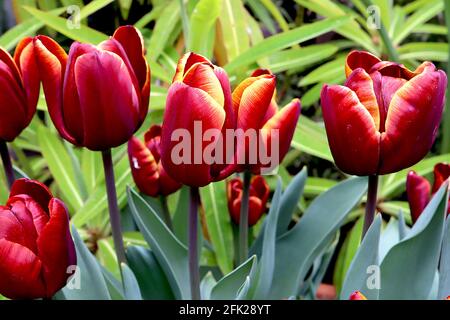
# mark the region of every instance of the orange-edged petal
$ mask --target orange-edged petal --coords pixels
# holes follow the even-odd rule
[[[431,197],[431,188],[430,184],[427,179],[417,174],[413,171],[410,171],[407,176],[406,185],[406,191],[412,219],[414,224],[426,206],[429,202]]]
[[[282,161],[288,151],[299,119],[301,108],[301,104],[299,99],[293,99],[288,105],[283,108],[277,113],[266,123],[264,125],[260,132],[261,137],[261,141],[258,142],[263,144],[259,146],[259,157],[267,157],[271,160],[269,164],[260,162],[267,162],[261,159],[259,164],[251,167],[252,172],[256,174],[260,174],[260,167],[269,168],[273,169]],[[274,151],[278,150],[277,154],[272,154],[272,148]],[[273,145],[274,143],[278,145]]]
[[[354,50],[347,55],[345,69],[346,76],[348,77],[355,69],[360,68],[364,69],[368,74],[373,65],[374,65],[381,61],[379,58],[369,52],[363,51]]]
[[[34,38],[35,53],[41,79],[50,116],[54,124],[61,136],[70,142],[76,144],[76,140],[66,128],[63,118],[62,103],[63,105],[63,94],[62,92],[67,60],[67,55],[63,49],[52,39],[46,36],[41,35]]]
[[[47,297],[44,283],[41,274],[42,268],[42,264],[38,257],[29,249],[19,244],[11,242],[5,239],[0,239],[0,293],[6,297],[12,299],[33,299]]]
[[[257,130],[263,127],[264,123],[263,121],[272,99],[274,93],[276,81],[274,75],[265,75],[255,78],[251,78],[248,80],[244,80],[233,92],[233,101],[235,113],[237,116],[237,125],[236,127],[244,130],[251,129]]]
[[[450,176],[450,165],[446,163],[439,163],[435,165],[434,170],[434,181],[433,185],[432,192],[433,193],[437,192],[440,187]]]
[[[225,112],[222,106],[217,103],[214,99],[203,90],[191,87],[181,82],[175,82],[169,89],[163,123],[161,139],[161,160],[165,170],[173,179],[187,185],[201,187],[211,182],[211,178],[210,165],[205,162],[203,158],[203,150],[212,142],[206,141],[202,141],[203,134],[206,130],[213,129],[221,131],[225,121]],[[194,127],[197,127],[197,135],[194,131]]]
[[[350,295],[349,300],[367,300],[367,298],[359,291],[355,291]]]
[[[447,78],[444,72],[440,71],[431,71],[428,69],[413,78],[401,87],[395,94],[391,101],[388,112],[386,122],[386,131],[382,134],[381,145],[381,160],[379,174],[385,174],[395,172],[413,165],[422,159],[428,152],[434,142],[442,115],[447,82]]]
[[[210,61],[208,59],[201,55],[191,52],[187,52],[189,53],[184,54],[179,60],[177,65],[175,74],[173,78],[173,82],[178,81],[182,81],[183,78],[185,74],[191,67],[197,63],[206,63],[212,65]]]
[[[379,147],[380,133],[377,131],[374,120],[366,108],[360,102],[355,92],[348,88],[343,86],[335,85],[330,86],[324,85],[321,94],[321,99],[322,111],[326,129],[328,140],[333,157],[337,166],[346,173],[364,176],[377,173],[379,158]]]
[[[219,80],[214,72],[214,68],[212,65],[205,63],[197,63],[190,68],[185,74],[182,82],[192,87],[200,89],[204,91],[212,97],[219,105],[224,106],[224,96],[221,84]]]
[[[27,37],[19,42],[14,55],[14,59],[21,74],[27,99],[26,125],[28,125],[36,111],[36,108],[39,96],[40,86],[40,80],[33,40],[31,37]]]
[[[75,248],[69,229],[69,217],[67,209],[64,204],[59,199],[53,198],[49,204],[48,209],[50,213],[50,219],[38,237],[37,242],[39,253],[39,257],[42,263],[42,274],[45,280],[46,286],[46,296],[51,297],[65,285],[68,278],[71,274],[68,271],[68,267],[76,265],[77,262]]]
[[[380,113],[376,95],[374,89],[374,84],[371,77],[369,75],[363,68],[357,68],[350,74],[346,82],[345,81],[345,86],[349,88],[355,92],[361,104],[367,109],[374,120],[377,131],[380,127]]]
[[[84,133],[83,146],[95,151],[116,147],[128,141],[136,130],[139,122],[140,102],[135,88],[131,85],[132,79],[126,66],[120,56],[108,51],[96,51],[82,55],[77,59],[74,72],[76,85],[80,101],[81,113],[84,124]]]

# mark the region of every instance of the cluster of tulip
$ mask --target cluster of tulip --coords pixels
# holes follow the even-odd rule
[[[227,186],[228,204],[231,218],[240,228],[241,260],[247,257],[247,228],[255,224],[264,213],[269,195],[269,187],[260,174],[278,164],[288,152],[300,113],[300,101],[295,99],[280,110],[276,103],[275,76],[268,70],[257,70],[232,91],[226,71],[196,53],[187,53],[180,60],[168,92],[163,124],[153,126],[145,133],[144,142],[133,136],[142,124],[148,112],[150,92],[150,69],[144,57],[143,39],[138,30],[129,25],[117,29],[112,37],[96,46],[74,42],[68,54],[51,38],[44,36],[23,39],[19,44],[13,58],[5,51],[0,50],[0,100],[1,116],[0,135],[2,155],[11,190],[7,205],[0,208],[0,293],[10,298],[49,298],[63,287],[68,278],[67,267],[76,264],[74,244],[70,236],[67,210],[61,201],[54,198],[46,187],[38,182],[25,179],[15,181],[5,143],[14,140],[30,122],[35,112],[41,82],[43,87],[51,120],[62,137],[74,145],[102,152],[103,157],[113,237],[119,263],[126,261],[121,232],[110,149],[128,141],[128,154],[134,180],[141,192],[153,197],[165,197],[185,185],[191,188],[189,235],[191,289],[193,298],[199,298],[197,238],[197,211],[200,204],[198,188],[226,178],[235,173],[243,173],[244,179],[236,178],[229,181]],[[347,79],[344,86],[324,86],[321,96],[325,124],[331,150],[337,166],[346,173],[371,176],[366,217],[369,224],[376,200],[376,176],[401,170],[421,160],[429,150],[435,138],[442,112],[447,78],[428,61],[412,72],[397,63],[382,61],[369,53],[355,51],[349,54],[345,68]],[[410,173],[408,190],[422,190],[418,200],[411,200],[413,217],[420,213],[429,198],[429,185]],[[203,140],[189,139],[180,149],[180,131],[195,135],[198,130]],[[269,156],[275,163],[268,163],[252,156],[260,150],[271,150]],[[256,132],[259,143],[256,150],[247,132]],[[445,174],[438,174],[435,185],[442,182]],[[222,138],[230,132],[235,133],[231,140]],[[212,159],[201,157],[209,151]],[[242,136],[243,143],[235,143]]]

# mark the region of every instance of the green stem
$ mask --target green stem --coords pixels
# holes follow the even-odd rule
[[[189,29],[189,21],[187,12],[184,0],[179,0],[180,10],[183,31],[185,43],[186,51],[190,51]]]
[[[168,209],[167,197],[165,196],[160,196],[161,206],[162,204],[163,215],[164,221],[169,229],[171,230],[173,229],[172,220],[170,214],[169,207]]]
[[[245,262],[248,256],[248,232],[249,226],[248,228],[249,216],[249,192],[251,177],[251,172],[245,170],[244,174],[243,185],[243,192],[241,202],[240,216],[239,227],[239,265]]]
[[[114,170],[112,158],[110,149],[101,152],[102,153],[104,170],[108,202],[111,228],[112,230],[112,235],[118,262],[119,264],[119,270],[121,270],[121,263],[126,263],[126,258],[122,235],[121,224],[121,218],[117,200],[117,197],[115,185]]]
[[[8,184],[10,190],[15,180],[15,177],[11,160],[11,159],[6,141],[0,141],[0,152],[3,164],[5,174]]]
[[[450,99],[449,95],[450,91],[450,82],[448,82],[447,89],[447,93],[446,106],[443,119],[443,139],[441,149],[441,153],[450,153]],[[450,43],[450,1],[444,1],[445,5],[445,17],[447,28],[447,35],[448,43]],[[449,45],[448,51],[447,72],[448,76],[450,73],[450,47]]]
[[[377,201],[378,179],[378,175],[372,175],[368,177],[368,187],[366,207],[365,214],[364,224],[363,228],[362,237],[363,239],[365,235],[373,222],[375,215]]]
[[[190,187],[190,205],[189,212],[188,235],[189,265],[189,269],[191,292],[191,300],[200,300],[200,279],[199,268],[198,241],[198,216],[199,196],[199,192],[197,187]]]

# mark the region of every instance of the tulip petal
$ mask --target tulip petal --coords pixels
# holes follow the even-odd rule
[[[25,90],[28,104],[26,115],[27,115],[25,122],[27,126],[36,112],[36,108],[39,96],[40,86],[40,82],[38,66],[36,60],[33,40],[31,37],[27,37],[19,42],[14,55],[14,59],[21,73],[23,81],[23,85]]]
[[[364,51],[360,51],[354,50],[347,55],[345,69],[346,77],[348,77],[355,69],[360,68],[364,69],[368,74],[373,65],[374,65],[381,61],[378,57],[368,52]]]
[[[237,116],[237,128],[240,128],[244,130],[251,129],[259,130],[264,125],[263,121],[272,99],[275,88],[275,76],[271,75],[264,75],[246,82],[245,79],[233,92],[233,101],[235,113]]]
[[[210,95],[219,105],[224,106],[224,96],[221,84],[218,79],[214,72],[214,68],[212,65],[204,63],[197,63],[188,70],[185,74],[183,79],[183,83],[192,87],[200,89],[204,91]]]
[[[374,120],[377,131],[380,127],[380,115],[379,108],[377,100],[374,89],[374,85],[372,79],[369,75],[365,70],[361,68],[357,68],[350,74],[346,82],[345,81],[345,86],[349,88],[356,93],[361,104],[367,109]]]
[[[213,98],[204,91],[196,88],[191,87],[181,82],[175,82],[169,89],[164,117],[164,122],[162,127],[161,144],[161,161],[167,173],[175,180],[191,186],[203,186],[211,182],[211,178],[210,165],[206,163],[203,158],[203,150],[212,142],[204,141],[202,136],[198,137],[194,132],[195,126],[201,135],[207,130],[212,129],[221,131],[225,120],[225,112],[222,106],[217,103]],[[182,159],[173,159],[180,154],[172,154],[172,150],[178,145],[185,146],[189,149],[182,148]],[[173,141],[174,137],[174,132],[182,135],[179,141]],[[183,141],[188,138],[191,141]]]
[[[62,109],[63,97],[62,88],[63,90],[63,82],[66,69],[67,55],[61,47],[52,39],[46,36],[35,36],[34,43],[39,70],[40,75],[50,116],[56,128],[63,138],[74,144],[78,144],[76,140],[68,130],[66,129],[64,121]]]
[[[42,208],[34,199],[27,195],[16,195],[8,199],[7,205],[11,207],[11,211],[15,213],[19,220],[29,220],[29,218],[23,216],[27,215],[32,218],[33,225],[32,229],[36,229],[36,234],[39,235],[44,228],[47,223],[49,219],[49,214],[43,210],[47,210],[47,207]]]
[[[447,83],[447,78],[444,72],[440,71],[426,71],[421,74],[416,76],[401,87],[395,94],[391,101],[388,112],[386,122],[386,132],[382,133],[381,148],[382,161],[380,165],[380,174],[385,174],[398,171],[414,164],[421,160],[427,153],[431,147],[435,139],[439,123],[442,115],[445,95],[445,90]]]
[[[36,245],[33,245],[33,241],[28,241],[30,240],[26,233],[22,224],[14,212],[12,212],[9,208],[5,207],[0,207],[0,239],[5,239],[12,242],[17,243],[26,247],[34,251],[33,248]],[[28,219],[29,222],[32,219]]]
[[[4,239],[0,239],[0,294],[12,299],[31,299],[47,297],[44,283],[42,278],[41,271],[42,264],[38,257],[29,249],[21,245]]]
[[[259,141],[259,149],[263,148],[263,150],[259,150],[259,157],[264,155],[270,159],[269,164],[265,163],[262,167],[267,168],[274,168],[281,163],[281,162],[290,148],[291,142],[299,119],[301,108],[301,104],[299,99],[293,99],[288,105],[283,108],[264,125],[260,132],[261,137],[261,141]],[[252,172],[256,174],[260,174],[260,164],[251,167]],[[275,152],[278,148],[278,154],[272,154],[272,148]],[[271,145],[276,142],[277,146]]]
[[[206,58],[201,55],[192,52],[188,52],[181,57],[177,65],[175,74],[173,78],[173,82],[178,81],[182,81],[183,78],[185,74],[191,67],[197,63],[202,63],[211,64],[211,62]]]
[[[248,211],[249,209],[248,216],[248,223],[249,227],[253,226],[254,225],[258,222],[265,210],[265,208],[263,208],[263,204],[261,200],[257,197],[253,197],[255,196],[249,198],[249,204]]]
[[[139,122],[139,106],[140,102],[135,89],[131,84],[132,80],[128,70],[121,58],[115,54],[107,51],[86,53],[78,58],[75,64],[75,81],[79,96],[84,126],[84,146],[94,151],[107,149],[121,145],[129,139],[135,131]]]
[[[434,170],[434,181],[432,191],[433,194],[438,191],[438,190],[443,183],[450,177],[450,165],[446,163],[439,163],[435,165]]]
[[[76,265],[76,258],[75,247],[69,229],[69,218],[66,206],[58,199],[54,198],[50,202],[48,208],[50,215],[50,219],[38,237],[37,242],[39,252],[39,256],[42,262],[43,275],[46,285],[46,295],[49,297],[53,296],[58,290],[65,286],[67,280],[70,275],[67,269],[70,266]]]
[[[349,174],[362,175],[371,175],[377,172],[379,160],[379,145],[380,135],[376,128],[374,120],[366,108],[360,103],[356,94],[348,88],[343,86],[335,85],[330,86],[324,85],[321,94],[321,98],[322,110],[329,143],[336,165],[343,171]]]
[[[158,163],[159,179],[159,191],[161,195],[166,196],[171,194],[181,188],[182,184],[176,181],[169,176],[163,167],[161,162]]]
[[[11,74],[16,83],[21,84],[22,84],[22,79],[20,74],[18,61],[17,61],[11,57],[11,56],[7,51],[0,47],[0,62],[2,62],[6,64],[7,68]],[[19,48],[19,46],[23,45],[27,42],[26,41],[25,39],[20,42],[19,43],[17,48]]]
[[[426,206],[429,202],[431,197],[431,188],[430,184],[427,179],[417,174],[413,171],[410,171],[407,176],[406,185],[406,191],[411,214],[412,219],[413,223],[416,221]]]
[[[35,180],[25,178],[21,178],[16,180],[12,186],[10,193],[10,197],[18,195],[27,195],[34,199],[44,210],[46,210],[50,201],[53,197],[50,191],[47,186]]]
[[[254,195],[261,199],[262,203],[266,203],[269,197],[270,191],[270,189],[267,183],[263,177],[259,175],[255,176],[254,176],[251,182],[251,191],[254,192]]]

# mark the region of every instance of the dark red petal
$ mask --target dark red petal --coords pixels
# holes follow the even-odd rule
[[[447,78],[444,72],[440,71],[434,71],[428,72],[426,71],[421,74],[414,77],[400,88],[395,94],[391,101],[388,112],[386,122],[386,132],[382,133],[381,148],[381,160],[380,173],[385,174],[395,172],[413,165],[422,159],[428,152],[434,142],[442,115],[447,82]]]
[[[429,182],[425,178],[418,175],[413,171],[410,171],[407,176],[406,185],[406,189],[412,220],[414,223],[418,218],[430,200],[431,196],[431,187]]]
[[[6,297],[12,299],[33,299],[47,297],[45,286],[42,278],[41,271],[42,264],[38,257],[29,249],[21,245],[4,239],[0,239],[0,293]]]
[[[2,206],[0,209],[0,239],[5,239],[12,242],[17,243],[26,247],[35,252],[36,247],[34,241],[35,243],[36,233],[33,238],[32,234],[34,227],[29,215],[27,211],[22,215],[13,212],[8,208]],[[22,216],[26,219],[18,219]],[[23,221],[25,225],[21,222]]]
[[[354,50],[347,55],[345,69],[346,75],[347,77],[351,74],[354,69],[360,68],[364,69],[368,74],[373,65],[374,65],[381,61],[378,57],[368,52],[364,51],[360,51]]]
[[[249,198],[249,212],[248,223],[249,227],[253,226],[254,225],[258,222],[265,210],[265,206],[264,208],[262,202],[258,197],[253,197],[253,196]]]
[[[170,195],[176,191],[181,188],[182,184],[176,181],[169,176],[164,169],[161,162],[158,163],[159,178],[159,182],[160,194],[164,196]]]
[[[9,198],[7,204],[11,209],[11,211],[18,217],[24,218],[19,220],[27,220],[29,219],[23,216],[27,215],[32,218],[33,226],[27,226],[27,232],[32,232],[32,228],[35,230],[37,235],[39,235],[49,220],[48,208],[39,206],[41,205],[28,195],[17,195]]]
[[[263,176],[257,175],[252,178],[251,185],[251,189],[254,193],[254,195],[261,199],[261,200],[265,207],[265,205],[268,199],[270,193],[270,189],[269,186]]]
[[[144,135],[144,139],[146,147],[148,148],[153,156],[157,162],[160,161],[161,149],[160,143],[161,133],[162,129],[160,125],[154,125],[150,127],[150,128]]]
[[[76,264],[76,256],[75,247],[70,233],[69,224],[69,217],[66,206],[58,199],[54,198],[50,201],[48,208],[50,215],[50,219],[38,238],[37,243],[39,251],[39,257],[42,262],[43,275],[46,285],[46,294],[49,298],[66,285],[66,282],[71,273],[69,273],[67,268]]]
[[[347,87],[335,85],[330,86],[324,85],[321,94],[321,99],[322,109],[328,140],[333,157],[337,166],[343,171],[349,174],[362,175],[371,175],[377,173],[379,161],[379,147],[380,133],[377,131],[374,120],[366,108],[360,103],[356,94]]]
[[[225,120],[225,112],[222,106],[217,103],[214,99],[203,90],[194,88],[180,82],[175,82],[169,89],[163,123],[161,139],[161,161],[167,173],[174,179],[190,186],[203,186],[211,182],[211,178],[210,165],[205,162],[203,156],[203,152],[206,147],[210,145],[210,141],[196,141],[203,138],[203,133],[209,129],[221,131]],[[199,136],[194,134],[194,127],[201,125]],[[180,154],[176,150],[187,153],[180,159],[174,159]],[[180,137],[172,137],[175,130],[183,135]]]
[[[132,80],[128,70],[123,61],[118,55],[107,51],[86,53],[77,59],[75,67],[75,80],[80,100],[84,125],[84,137],[83,146],[95,151],[116,147],[128,141],[136,130],[139,122],[139,107],[140,101],[135,89],[131,84]]]
[[[53,196],[47,186],[43,184],[38,181],[25,178],[21,178],[16,180],[13,185],[10,192],[10,197],[23,194],[30,196],[32,198],[45,210],[48,208],[48,205]]]
[[[432,191],[432,193],[436,193],[439,188],[450,176],[450,165],[446,163],[439,163],[435,165],[434,170],[434,181]]]

